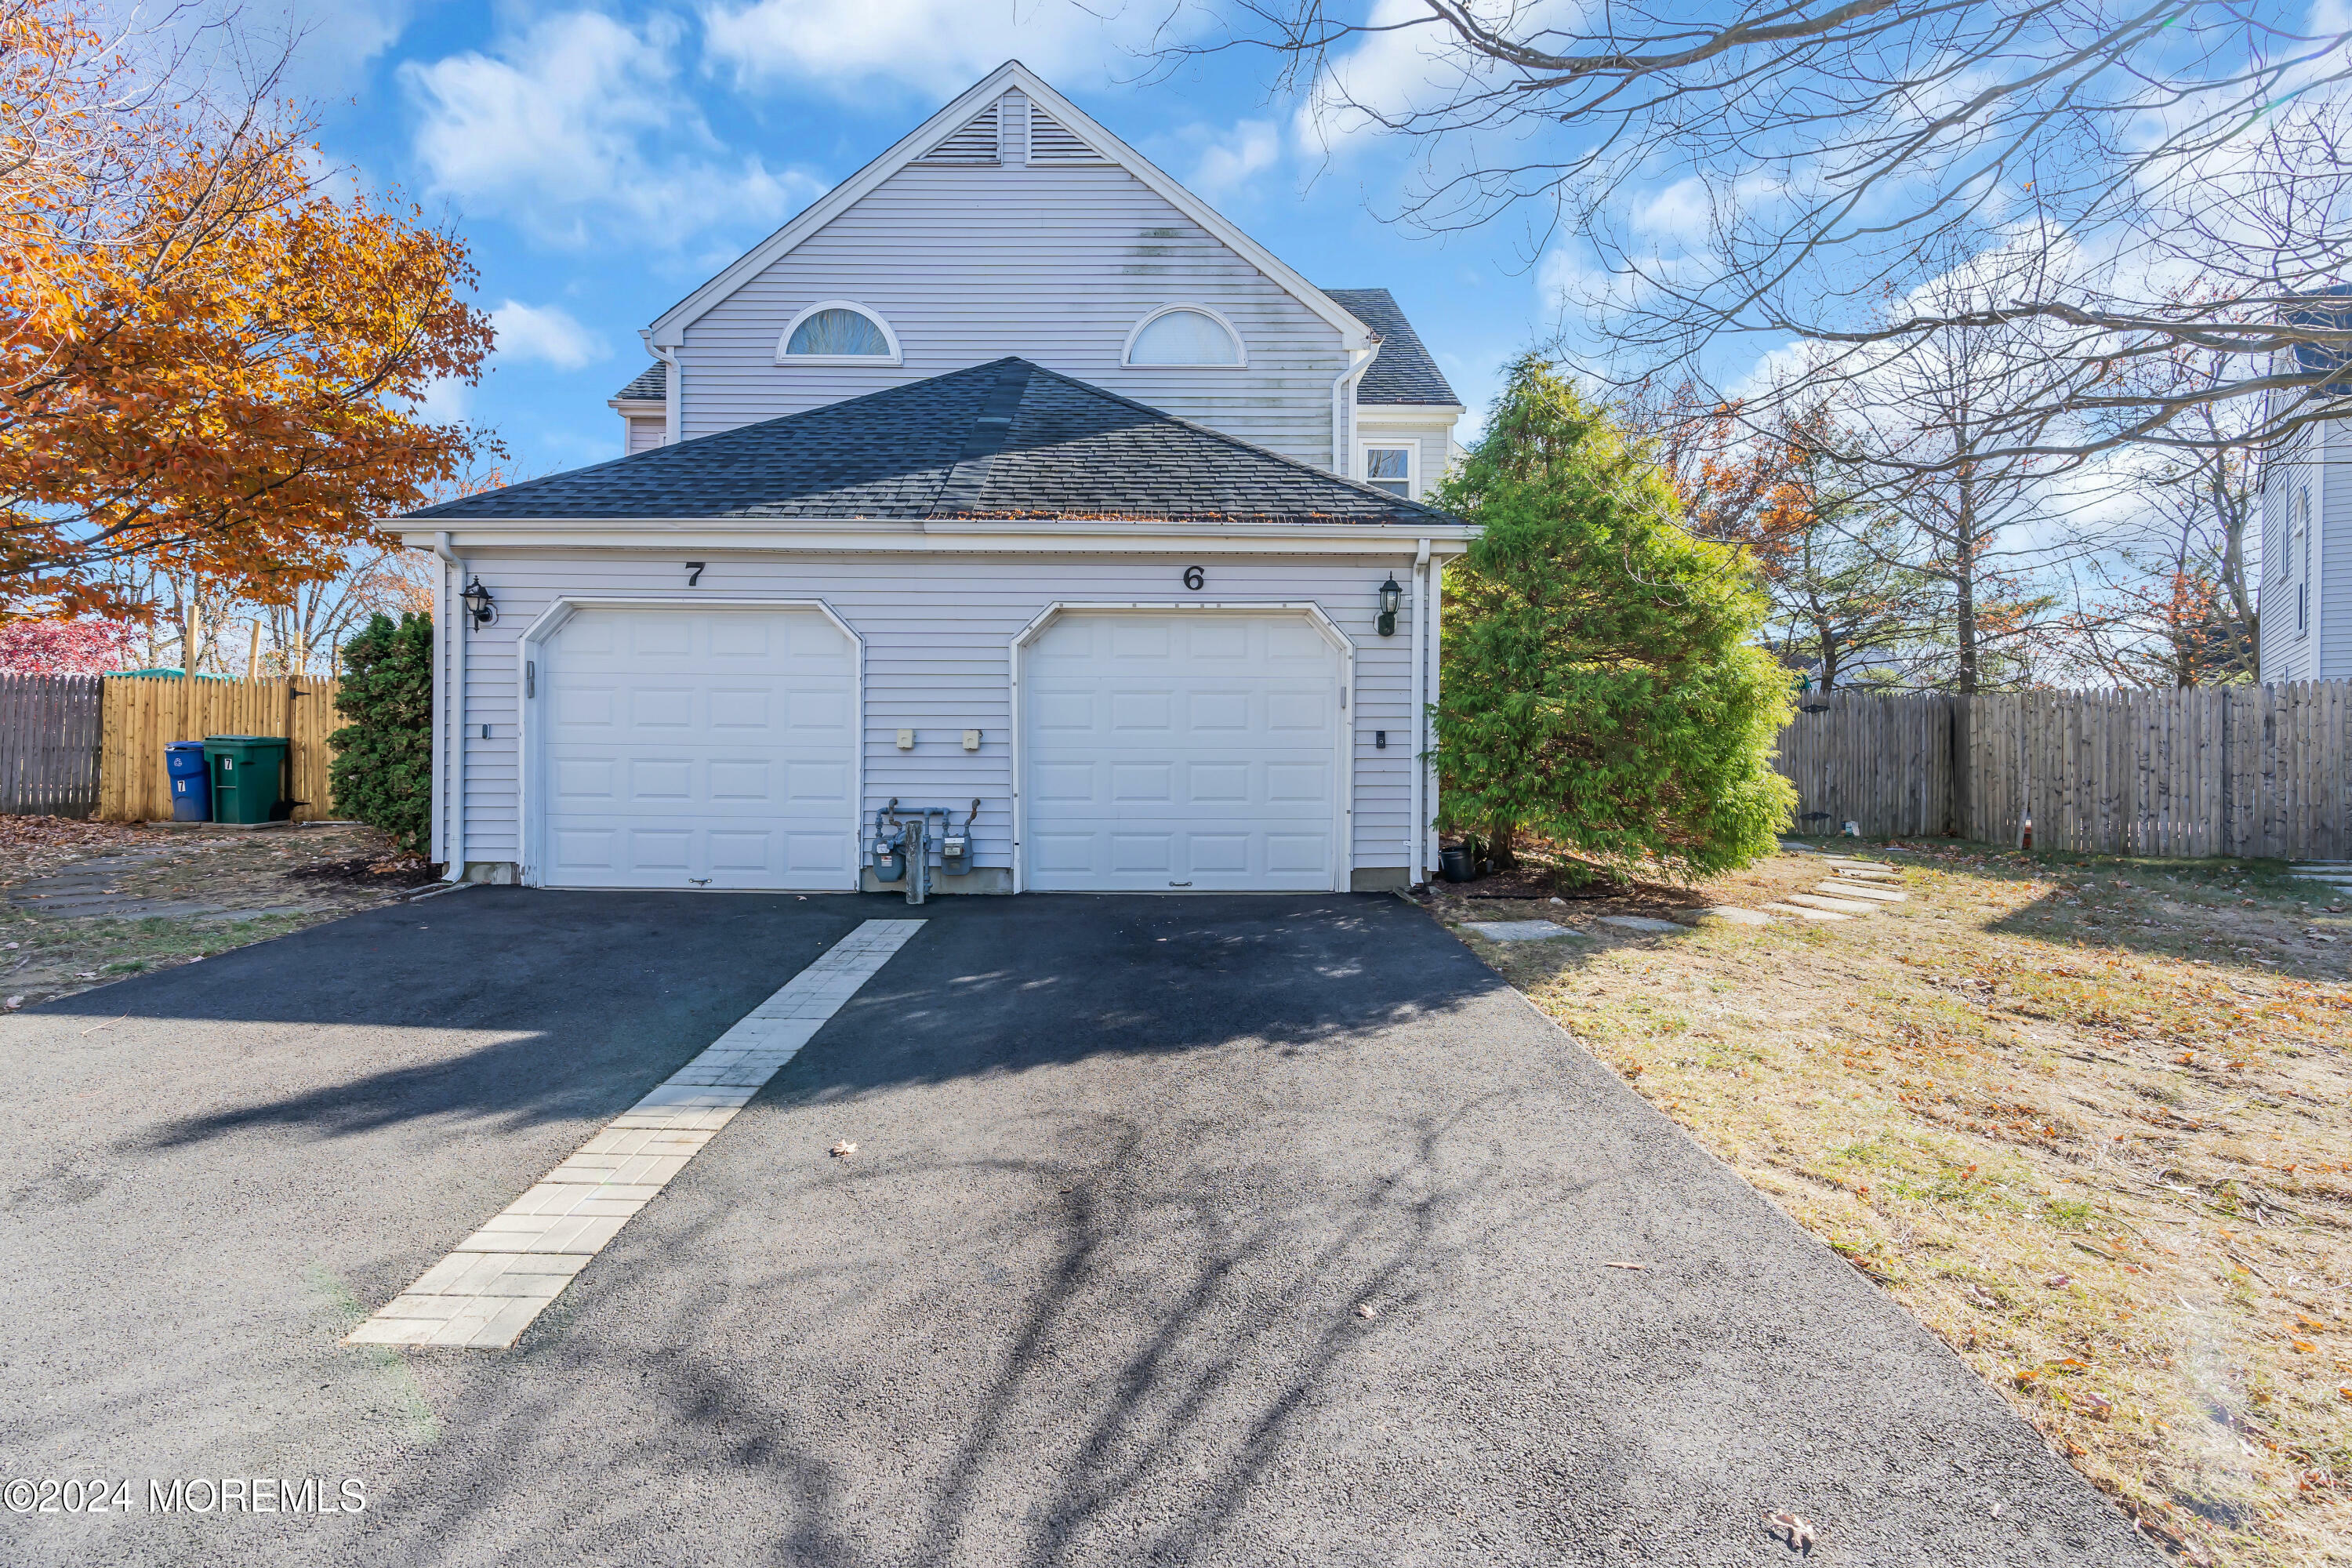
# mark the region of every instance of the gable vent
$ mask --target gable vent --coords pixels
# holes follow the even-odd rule
[[[1033,104],[1029,113],[1029,158],[1032,163],[1099,163],[1108,161]]]
[[[999,162],[999,104],[992,103],[987,109],[938,143],[919,161],[925,163],[970,165],[993,165]]]

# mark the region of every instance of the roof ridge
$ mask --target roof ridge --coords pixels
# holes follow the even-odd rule
[[[996,378],[974,416],[954,466],[949,469],[926,512],[934,517],[963,501],[962,510],[976,505],[986,485],[996,456],[1003,450],[1036,366],[1016,356],[1007,356],[981,368],[995,370]]]

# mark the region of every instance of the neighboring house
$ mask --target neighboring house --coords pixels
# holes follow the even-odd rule
[[[1459,405],[1387,291],[1318,289],[1013,63],[1006,65],[655,322],[645,336],[658,363],[612,400],[629,430],[625,458],[453,501],[387,525],[443,556],[434,847],[457,875],[545,886],[826,889],[869,886],[876,813],[889,805],[972,811],[978,869],[940,891],[1393,889],[1422,879],[1433,851],[1434,775],[1419,758],[1436,683],[1437,564],[1465,548],[1468,529],[1418,501],[1450,460]],[[495,617],[477,627],[459,596],[478,582]]]
[[[2260,679],[2268,684],[2304,680],[2352,679],[2352,420],[2329,419],[2305,426],[2263,456],[2261,478],[2261,575],[2258,592]],[[2312,369],[2321,351],[2306,347],[2296,352]]]

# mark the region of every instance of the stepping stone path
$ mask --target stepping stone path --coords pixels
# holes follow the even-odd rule
[[[1596,922],[1623,929],[1649,932],[1668,932],[1685,929],[1678,922],[1645,917],[1621,915],[1605,915],[1598,917]]]
[[[1567,927],[1543,919],[1514,921],[1463,921],[1464,928],[1497,942],[1538,941],[1580,934]]]
[[[1817,921],[1834,921],[1865,917],[1888,905],[1907,901],[1907,894],[1898,889],[1901,872],[1886,863],[1824,856],[1832,876],[1808,892],[1786,895],[1782,900],[1763,905],[1765,910],[1780,917]]]
[[[2352,896],[2352,861],[2305,862],[2290,864],[2288,870],[2290,877],[2317,881],[2326,885],[2336,894]]]

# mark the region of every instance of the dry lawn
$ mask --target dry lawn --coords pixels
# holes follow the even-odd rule
[[[1444,921],[1549,917],[1591,934],[1532,943],[1464,940],[1629,1081],[1942,1337],[2150,1533],[2189,1562],[2294,1566],[2352,1563],[2352,988],[2346,984],[2352,918],[2273,863],[2132,860],[1919,844],[1858,847],[1905,869],[1908,903],[1840,924],[1717,925],[1643,937],[1591,923],[1603,911],[1688,917],[1703,904],[1756,905],[1822,879],[1818,858],[1790,854],[1699,889],[1646,886],[1566,903],[1468,899],[1489,884],[1440,891],[1433,908]]]
[[[0,1008],[12,1011],[154,970],[169,968],[397,899],[432,880],[425,863],[396,853],[385,834],[356,824],[320,824],[257,831],[163,828],[53,817],[0,816]],[[129,850],[161,851],[104,879],[124,896],[172,901],[198,900],[220,907],[215,915],[137,918],[57,915],[42,909],[43,879]]]

